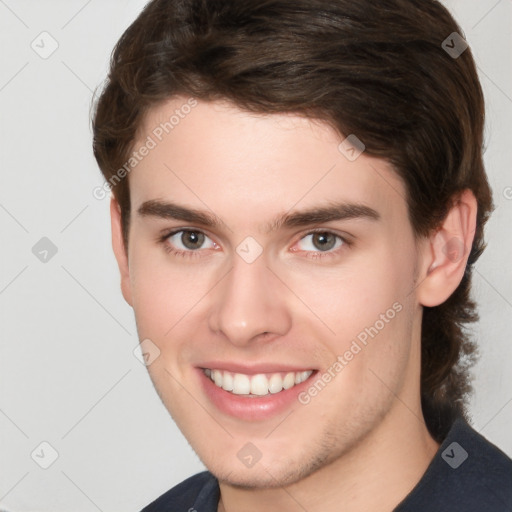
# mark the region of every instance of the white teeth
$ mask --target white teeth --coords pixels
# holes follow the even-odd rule
[[[213,370],[212,372],[213,380],[218,387],[222,387],[223,378],[222,371],[218,370]]]
[[[288,389],[307,380],[313,372],[312,370],[297,372],[289,372],[284,375],[279,373],[269,374],[257,374],[252,376],[215,369],[205,369],[203,373],[214,382],[216,386],[238,395],[249,395],[264,396],[270,393],[275,394]]]
[[[289,389],[294,386],[295,382],[295,374],[293,373],[287,373],[283,381],[283,388],[285,389]]]
[[[256,374],[251,379],[251,394],[262,396],[268,394],[268,380],[266,376],[262,374]]]
[[[300,383],[305,381],[309,377],[311,373],[307,371],[302,371],[304,372],[297,372],[295,375],[295,384],[300,384]]]
[[[269,383],[268,388],[270,392],[270,393],[274,394],[279,392],[283,389],[281,376],[278,374],[273,374],[269,380]]]
[[[233,376],[232,374],[228,372],[224,372],[223,377],[222,388],[227,391],[233,391],[233,385],[234,387],[233,380]]]
[[[247,375],[236,373],[233,378],[233,394],[249,394],[250,392],[251,386],[249,377]]]

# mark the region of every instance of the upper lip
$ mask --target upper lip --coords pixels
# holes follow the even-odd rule
[[[251,364],[251,365],[232,362],[208,361],[198,365],[199,368],[206,369],[215,369],[244,374],[251,375],[267,373],[283,373],[315,370],[307,365],[290,365],[275,363],[265,363]]]

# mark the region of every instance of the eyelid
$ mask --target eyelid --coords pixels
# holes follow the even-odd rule
[[[298,236],[301,238],[310,234],[319,233],[328,233],[333,234],[340,237],[348,242],[353,236],[346,232],[341,232],[334,228],[326,227],[318,227],[312,228],[307,229]]]
[[[174,235],[181,232],[194,232],[201,233],[213,241],[215,241],[213,237],[205,230],[201,228],[189,227],[175,227],[177,228],[165,229],[161,230],[157,238],[158,241],[164,241]]]
[[[169,230],[163,231],[161,235],[158,237],[157,241],[165,245],[168,245],[167,242],[170,238],[177,234],[190,232],[199,233],[203,234],[206,238],[210,240],[214,245],[218,247],[219,245],[205,230],[197,228],[189,227],[180,227]],[[192,249],[176,249],[175,252],[198,253],[202,250],[200,249],[194,250]]]
[[[305,231],[298,235],[296,240],[291,247],[294,247],[298,243],[308,236],[313,235],[317,233],[325,233],[333,235],[342,241],[342,245],[332,250],[322,251],[319,250],[315,251],[311,251],[296,249],[290,249],[294,252],[303,252],[312,254],[323,255],[327,256],[330,255],[335,255],[345,247],[349,247],[353,245],[354,241],[352,236],[347,233],[340,233],[336,230],[331,228],[320,227],[318,228],[311,228]]]

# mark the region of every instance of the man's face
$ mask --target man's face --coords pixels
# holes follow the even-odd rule
[[[352,162],[337,148],[342,140],[328,125],[291,115],[259,115],[243,112],[228,104],[199,102],[195,107],[183,109],[186,99],[176,98],[148,112],[134,150],[152,138],[156,144],[129,175],[132,210],[130,224],[127,273],[123,285],[124,295],[134,308],[140,340],[150,339],[161,352],[148,368],[153,383],[167,409],[207,467],[223,481],[250,486],[276,486],[296,481],[338,458],[378,432],[384,424],[406,413],[403,402],[414,408],[419,396],[419,340],[420,310],[412,293],[418,256],[408,216],[403,183],[385,162],[362,154]],[[202,218],[172,218],[179,210],[168,207],[172,204],[217,219],[218,224],[205,224]],[[183,114],[167,135],[155,129],[178,109]],[[297,215],[319,209],[318,216]]]

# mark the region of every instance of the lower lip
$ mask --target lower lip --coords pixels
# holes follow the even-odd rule
[[[226,414],[240,419],[252,421],[263,420],[270,418],[284,411],[292,405],[298,402],[298,395],[308,387],[310,386],[312,377],[316,375],[317,371],[314,371],[307,380],[288,389],[275,394],[270,393],[267,395],[250,397],[234,394],[223,389],[215,385],[211,379],[207,377],[202,369],[198,368],[200,380],[205,393],[212,403],[222,412]]]

